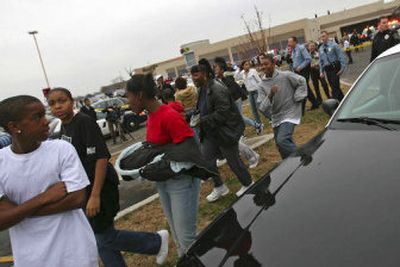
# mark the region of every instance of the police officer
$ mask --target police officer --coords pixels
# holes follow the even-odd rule
[[[320,69],[320,73],[321,79],[324,79],[326,75],[332,90],[332,97],[340,101],[342,100],[344,96],[341,90],[340,85],[340,76],[345,69],[347,64],[346,59],[344,53],[340,47],[335,42],[329,41],[328,34],[326,31],[321,31],[321,41],[322,43],[319,49],[320,58],[319,61]]]
[[[388,18],[386,17],[382,17],[381,16],[380,21],[378,26],[379,30],[376,34],[373,40],[371,55],[371,62],[378,56],[385,51],[399,43],[400,43],[400,38],[398,32],[393,30],[389,29]]]
[[[316,109],[319,107],[319,103],[316,98],[314,94],[311,90],[309,85],[310,69],[312,59],[309,53],[304,45],[299,45],[296,37],[294,35],[288,39],[288,46],[292,49],[293,71],[298,74],[302,76],[306,79],[308,92],[307,97],[310,102],[311,102],[312,106],[310,110]],[[305,108],[305,100],[303,103],[303,115]]]

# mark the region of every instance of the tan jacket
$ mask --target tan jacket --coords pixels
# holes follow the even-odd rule
[[[195,88],[191,86],[190,86],[185,89],[179,90],[176,91],[175,96],[176,100],[181,102],[185,109],[192,108],[196,108],[197,98],[197,92]]]

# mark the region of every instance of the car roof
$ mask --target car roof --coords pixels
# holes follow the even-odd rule
[[[387,56],[393,55],[399,53],[400,53],[400,44],[397,45],[387,50],[378,56],[378,58],[381,58]]]

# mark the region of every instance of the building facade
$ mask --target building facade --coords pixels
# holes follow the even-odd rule
[[[342,38],[343,34],[351,32],[354,29],[360,29],[367,26],[377,25],[379,16],[390,16],[395,9],[400,5],[400,1],[387,1],[382,0],[362,6],[333,13],[311,19],[303,19],[265,29],[264,32],[270,50],[275,49],[279,50],[287,48],[287,39],[292,36],[296,36],[300,43],[313,40],[318,40],[321,31],[327,31],[331,37],[335,37]],[[211,63],[215,57],[222,57],[231,62],[240,63],[242,60],[251,58],[257,55],[259,50],[254,44],[250,42],[247,34],[212,43],[208,40],[203,40],[181,45],[181,51],[184,51],[182,55],[171,59],[135,69],[135,73],[143,73],[151,71],[155,74],[160,74],[166,77],[174,78],[187,73],[189,67],[202,58],[207,58]],[[255,40],[260,41],[263,35],[261,32],[254,32]]]

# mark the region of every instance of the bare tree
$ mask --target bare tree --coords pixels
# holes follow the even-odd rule
[[[242,44],[239,44],[239,49],[241,50],[240,54],[249,54],[245,51],[251,51],[256,48],[259,54],[269,51],[269,46],[268,41],[265,30],[263,24],[262,12],[255,5],[255,19],[253,23],[246,20],[242,14],[241,18],[243,21],[247,35],[246,35],[248,40]],[[245,58],[250,58],[246,56]]]

